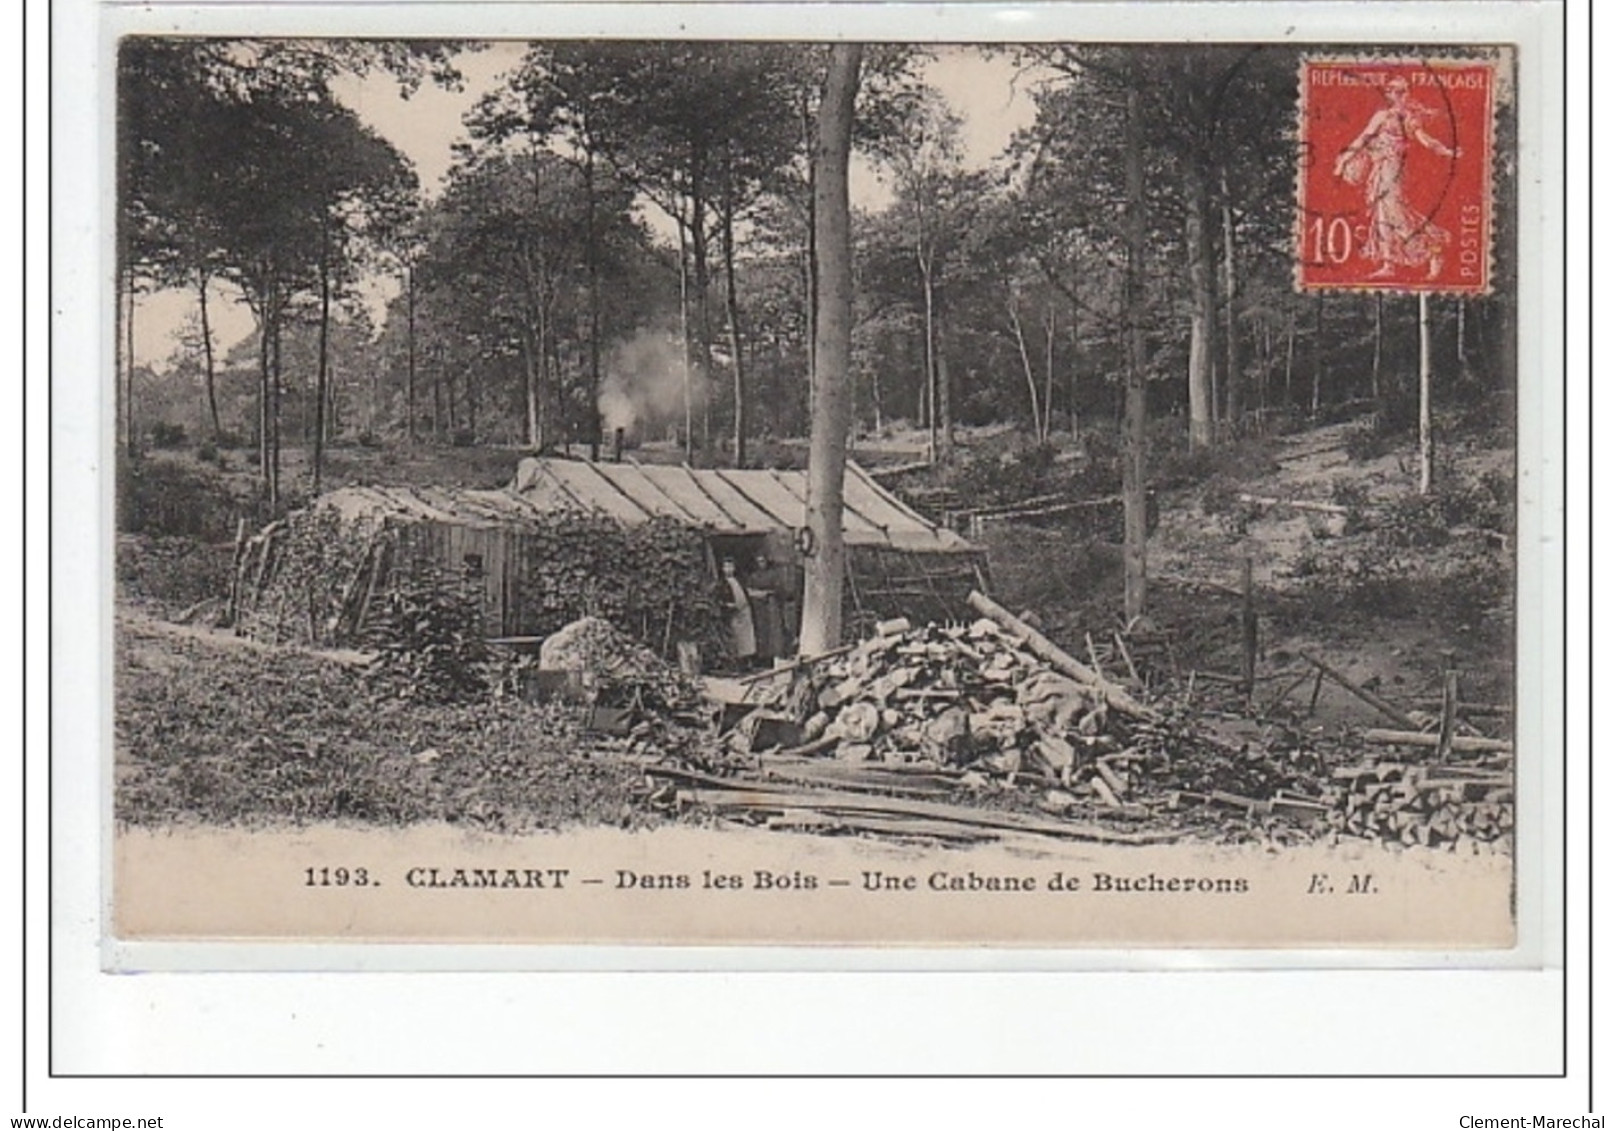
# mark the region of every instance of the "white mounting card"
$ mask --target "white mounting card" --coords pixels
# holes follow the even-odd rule
[[[78,672],[55,736],[60,873],[87,877],[108,969],[1068,969],[1138,967],[1541,966],[1557,946],[1564,811],[1560,31],[1537,6],[1309,6],[1104,5],[1006,10],[801,9],[788,6],[108,7],[100,11],[98,128],[75,141],[95,175],[91,233],[68,245],[83,365],[57,368],[57,437],[85,470],[56,486],[84,517],[57,561],[58,590],[105,596],[58,612],[58,658]],[[835,162],[833,95],[853,64],[845,173]],[[811,662],[794,656],[829,623],[842,644]],[[841,468],[841,505],[823,508],[825,453]]]

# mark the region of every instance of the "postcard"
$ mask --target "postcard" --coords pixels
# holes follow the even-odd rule
[[[819,41],[797,39],[288,37],[134,30],[117,36],[104,384],[114,505],[113,732],[105,760],[108,935],[120,942],[333,942],[1508,952],[1519,940],[1522,837],[1542,836],[1544,770],[1564,757],[1526,643],[1556,605],[1532,541],[1550,519],[1534,470],[1562,441],[1535,421],[1545,369],[1520,340],[1542,308],[1540,219],[1519,203],[1540,156],[1518,92],[1542,80],[1508,43]]]

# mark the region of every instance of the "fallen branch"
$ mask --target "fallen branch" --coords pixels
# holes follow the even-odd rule
[[[972,607],[1005,629],[1036,655],[1064,674],[1099,691],[1111,707],[1129,716],[1147,721],[1160,721],[1157,712],[1134,699],[1122,688],[1070,655],[1036,630],[978,591],[973,591],[967,600]]]
[[[1207,589],[1237,597],[1243,597],[1243,592],[1239,587],[1209,579],[1198,579],[1164,572],[1162,573],[1152,573],[1150,577],[1151,581],[1171,586],[1190,589]]]
[[[1264,496],[1245,493],[1241,493],[1238,497],[1240,502],[1267,507],[1287,507],[1297,510],[1345,516],[1350,513],[1349,508],[1343,505],[1305,500],[1282,499],[1274,496]]]
[[[799,655],[784,663],[736,678],[735,683],[748,684],[789,673],[804,665],[809,665],[851,652],[857,646],[849,644],[815,655]]]
[[[1342,673],[1305,651],[1300,651],[1299,655],[1318,669],[1321,673],[1407,731],[1418,731],[1418,725],[1413,719],[1376,694],[1356,683]]]
[[[1370,729],[1363,732],[1363,740],[1374,744],[1397,745],[1438,748],[1441,740],[1438,734],[1415,731],[1395,731],[1383,729]],[[1451,741],[1451,749],[1458,752],[1481,752],[1512,753],[1513,745],[1510,741],[1462,735],[1455,735]]]

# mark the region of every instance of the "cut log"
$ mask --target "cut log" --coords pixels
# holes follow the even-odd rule
[[[1415,746],[1436,749],[1440,744],[1440,735],[1415,731],[1395,731],[1383,729],[1370,729],[1363,732],[1363,740],[1375,744]],[[1513,745],[1510,741],[1462,735],[1456,735],[1452,738],[1451,749],[1456,752],[1483,752],[1512,753]]]
[[[1292,500],[1275,497],[1241,493],[1238,497],[1240,501],[1249,504],[1270,507],[1277,506],[1288,507],[1297,510],[1344,516],[1350,513],[1349,508],[1343,505],[1305,500]]]
[[[954,822],[970,827],[1000,829],[1067,839],[1112,843],[1145,844],[1175,840],[1175,834],[1122,833],[1101,827],[936,802],[823,791],[764,789],[692,789],[684,791],[692,802],[713,807],[785,811],[796,810],[916,817]]]
[[[1456,708],[1459,715],[1480,718],[1512,715],[1513,711],[1509,705],[1479,703],[1459,702]],[[1438,711],[1443,710],[1443,698],[1426,698],[1413,699],[1413,706],[1421,710]]]
[[[777,756],[784,757],[810,757],[832,749],[841,742],[841,735],[824,735],[818,738],[800,745],[779,751]]]
[[[1124,798],[1128,791],[1128,787],[1110,765],[1108,759],[1100,758],[1095,761],[1094,768],[1098,776],[1114,795],[1116,799]]]
[[[1319,672],[1404,729],[1415,732],[1418,728],[1417,723],[1410,717],[1376,694],[1353,681],[1342,673],[1305,651],[1300,651],[1299,655],[1317,668]]]
[[[1133,718],[1149,721],[1158,721],[1160,717],[1157,712],[1134,699],[1122,688],[1070,655],[1036,630],[979,591],[973,591],[967,600],[972,607],[1001,626],[1038,657],[1065,674],[1098,690],[1111,707]]]
[[[869,814],[843,814],[832,816],[809,810],[805,811],[788,811],[767,821],[770,829],[795,829],[818,832],[865,832],[886,835],[931,839],[963,844],[983,843],[999,839],[1001,832],[952,822],[919,819],[886,817]]]
[[[1450,756],[1458,722],[1457,705],[1459,699],[1457,670],[1449,666],[1444,673],[1444,692],[1438,732],[1437,762],[1446,762]]]

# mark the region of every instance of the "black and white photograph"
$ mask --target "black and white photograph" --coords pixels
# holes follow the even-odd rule
[[[1488,43],[827,43],[785,40],[297,38],[137,34],[116,41],[113,260],[105,281],[107,456],[115,497],[110,932],[116,939],[904,946],[1508,949],[1517,941],[1521,769],[1560,755],[1517,727],[1522,685],[1521,482],[1521,175],[1515,51]]]

